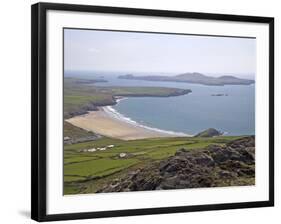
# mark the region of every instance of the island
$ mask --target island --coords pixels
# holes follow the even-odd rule
[[[237,77],[228,75],[217,77],[208,76],[200,73],[194,72],[192,73],[186,73],[173,76],[158,76],[154,75],[150,76],[136,76],[132,74],[122,75],[117,78],[123,79],[134,80],[156,81],[175,82],[182,82],[186,83],[199,84],[213,86],[235,85],[249,85],[255,83],[255,80],[237,78]]]
[[[220,93],[216,94],[211,94],[211,96],[228,96],[228,94],[225,94]]]

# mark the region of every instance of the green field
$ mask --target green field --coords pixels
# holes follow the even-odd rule
[[[211,144],[223,144],[242,137],[220,136],[221,137],[205,138],[183,137],[165,138],[161,138],[138,140],[126,141],[104,137],[93,141],[86,142],[69,145],[64,145],[64,194],[93,193],[106,183],[111,182],[116,178],[120,177],[135,169],[143,167],[152,162],[164,159],[174,155],[176,151],[182,148],[189,150],[194,150],[205,147]],[[114,148],[109,148],[104,151],[89,152],[85,150],[101,147],[100,148],[114,144]],[[120,159],[120,153],[126,154],[126,157]]]

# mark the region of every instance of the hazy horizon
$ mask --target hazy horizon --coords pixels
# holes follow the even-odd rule
[[[106,75],[106,74],[110,73],[111,76],[117,76],[115,77],[122,75],[131,74],[135,76],[150,76],[148,75],[155,76],[173,76],[186,73],[192,73],[193,71],[191,72],[188,71],[179,73],[167,73],[159,71],[160,72],[153,72],[145,71],[141,72],[135,71],[120,71],[94,70],[65,70],[65,76],[77,76],[94,77]],[[253,73],[206,73],[198,72],[204,75],[214,77],[218,77],[226,75],[233,76],[240,78],[251,79],[255,79],[255,74]],[[197,71],[194,71],[195,72],[197,73]]]
[[[64,59],[65,71],[105,72],[109,72],[138,73],[150,73],[153,75],[173,75],[191,72],[197,72],[212,76],[231,75],[247,78],[255,76],[256,58],[256,40],[247,38],[217,37],[186,35],[164,34],[139,33],[131,32],[103,31],[70,29],[64,29]]]

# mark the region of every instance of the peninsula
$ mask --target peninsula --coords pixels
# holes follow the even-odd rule
[[[132,86],[128,87],[124,86],[106,86],[88,85],[91,84],[95,84],[101,82],[106,82],[106,80],[96,79],[98,80],[92,79],[64,78],[64,118],[68,118],[79,115],[85,114],[89,111],[94,111],[98,110],[98,107],[109,106],[115,105],[118,99],[125,97],[166,97],[179,96],[191,93],[192,92],[190,89],[186,89],[163,87],[150,87]]]
[[[128,122],[126,120],[119,117],[112,111],[110,106],[117,104],[118,100],[129,97],[169,97],[185,95],[191,92],[191,89],[185,89],[162,87],[138,87],[132,86],[128,87],[122,86],[103,86],[91,85],[101,82],[106,82],[105,80],[99,79],[92,79],[64,78],[64,129],[65,143],[73,143],[95,139],[100,135],[118,139],[129,140],[162,137],[171,137],[188,136],[182,133],[163,132],[163,131],[142,126]]]

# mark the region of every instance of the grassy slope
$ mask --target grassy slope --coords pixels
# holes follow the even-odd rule
[[[190,138],[186,137],[170,138],[162,138],[139,140],[129,141],[125,141],[107,138],[105,137],[94,141],[81,143],[70,145],[65,145],[64,154],[64,180],[65,184],[64,193],[66,194],[81,193],[93,193],[103,184],[125,174],[130,170],[145,166],[148,163],[155,161],[164,159],[173,155],[178,149],[182,148],[191,149],[202,148],[212,144],[223,144],[231,140],[236,139],[240,137],[220,136],[222,137],[206,138]],[[87,149],[95,147],[103,147],[112,144],[116,147],[105,151],[89,152],[80,152],[81,149]],[[127,158],[120,159],[118,155],[125,152],[131,155]]]
[[[89,131],[87,131],[83,129],[77,127],[65,121],[64,122],[64,137],[68,136],[69,137],[72,139],[82,138],[85,137],[89,137],[95,135],[95,134]]]

